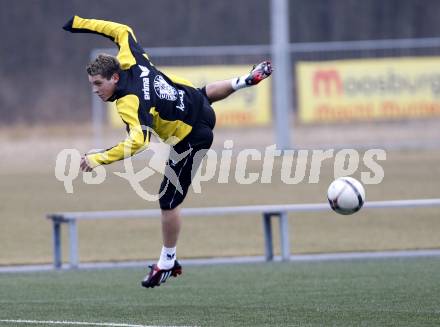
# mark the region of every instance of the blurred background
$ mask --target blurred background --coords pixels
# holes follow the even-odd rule
[[[12,2],[3,1],[0,23],[4,32],[0,71],[3,83],[0,92],[2,117],[1,123],[7,125],[12,123],[43,124],[62,122],[86,123],[90,118],[90,95],[84,69],[89,60],[91,50],[95,48],[108,48],[113,46],[110,40],[94,35],[71,35],[60,29],[73,14],[122,22],[132,26],[140,43],[146,48],[165,47],[235,45],[269,45],[271,41],[270,0],[244,0],[236,2],[227,0],[207,5],[205,1],[197,0],[173,1],[143,1],[129,0],[123,4],[116,1],[101,1],[93,2],[75,1],[63,2],[47,0],[33,0]],[[433,0],[398,0],[361,2],[352,0],[334,1],[317,0],[309,2],[290,0],[289,5],[290,42],[324,42],[436,37],[440,34],[436,13],[440,4]],[[308,55],[315,59],[349,57],[374,57],[400,54],[404,55],[419,54],[420,49],[409,48],[377,51],[373,49],[361,51],[317,51]],[[222,62],[240,61],[247,64],[254,61],[225,57]],[[425,50],[425,54],[436,54],[438,47]],[[196,58],[202,62],[208,62],[206,58]],[[163,58],[151,58],[155,62]]]
[[[116,51],[111,41],[100,36],[67,33],[61,28],[72,15],[116,21],[131,26],[156,67],[190,78],[199,86],[213,79],[231,78],[246,73],[252,65],[268,58],[274,61],[275,74],[271,79],[252,91],[246,90],[216,107],[218,118],[214,148],[221,151],[225,140],[232,139],[236,150],[248,147],[262,149],[276,142],[280,148],[299,149],[355,148],[362,152],[372,147],[387,149],[384,183],[366,187],[368,200],[400,199],[438,197],[440,146],[440,103],[437,92],[440,87],[440,27],[437,23],[440,2],[432,0],[310,1],[290,0],[284,16],[274,11],[273,0],[213,1],[191,0],[61,1],[49,0],[11,1],[1,0],[0,25],[2,31],[0,105],[1,178],[0,209],[0,265],[51,262],[51,224],[44,219],[47,212],[155,208],[157,203],[146,203],[135,194],[128,184],[111,173],[122,169],[122,163],[108,166],[108,179],[101,185],[85,185],[79,177],[74,184],[74,194],[67,194],[54,173],[56,156],[64,148],[74,148],[83,153],[94,147],[110,147],[125,135],[111,111],[92,97],[84,67],[96,53]],[[438,211],[434,209],[360,212],[356,218],[337,216],[333,213],[309,214],[291,218],[292,248],[293,253],[432,248],[440,247]],[[121,221],[80,223],[80,258],[85,261],[154,259],[160,249],[159,221],[127,220]],[[319,184],[286,185],[279,179],[280,161],[275,162],[273,183],[239,186],[232,178],[229,184],[208,183],[203,194],[189,194],[186,206],[220,206],[255,204],[325,202],[327,185],[334,179],[332,162],[324,163]],[[259,255],[263,252],[262,230],[253,217],[229,217],[209,220],[191,219],[186,220],[179,252],[184,257]],[[274,26],[287,17],[287,34],[274,33]],[[144,187],[158,189],[161,178],[155,175]],[[253,162],[248,165],[252,171],[261,171],[261,163]],[[361,167],[354,177],[358,178],[365,167]]]

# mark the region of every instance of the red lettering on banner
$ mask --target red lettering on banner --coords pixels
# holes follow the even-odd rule
[[[381,106],[379,115],[386,118],[394,117],[398,118],[411,117],[416,117],[433,116],[440,115],[440,103],[432,102],[425,102],[421,101],[402,104],[390,101],[384,101]]]
[[[349,105],[332,105],[326,104],[317,106],[314,111],[316,116],[314,118],[318,121],[329,121],[359,119],[368,119],[373,118],[374,114],[374,107],[368,103],[363,104]]]
[[[318,70],[314,73],[313,78],[313,93],[316,97],[320,95],[320,91],[323,85],[325,94],[327,97],[331,96],[332,90],[335,90],[337,95],[341,95],[343,92],[342,81],[339,72],[335,69],[329,69],[325,70]]]
[[[255,119],[253,115],[251,113],[241,112],[230,112],[226,113],[216,113],[217,115],[216,119],[219,126],[222,125],[249,125],[255,123]]]

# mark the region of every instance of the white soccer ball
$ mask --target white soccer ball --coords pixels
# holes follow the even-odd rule
[[[349,215],[354,213],[360,210],[364,204],[365,198],[365,192],[364,188],[360,182],[353,178],[349,177],[342,177],[333,181],[329,186],[327,194],[329,203],[332,209],[336,212],[343,215]]]

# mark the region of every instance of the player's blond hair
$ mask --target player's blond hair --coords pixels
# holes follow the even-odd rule
[[[87,73],[91,76],[100,75],[106,79],[110,79],[115,73],[119,73],[121,69],[119,62],[116,57],[106,54],[100,54],[86,66]]]

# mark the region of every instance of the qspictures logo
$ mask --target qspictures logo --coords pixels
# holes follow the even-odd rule
[[[133,164],[130,147],[125,149],[124,171],[112,173],[128,182],[138,196],[148,201],[157,201],[171,184],[175,187],[177,192],[183,193],[178,174],[171,168],[179,162],[186,162],[190,155],[192,164],[191,170],[192,182],[191,187],[195,193],[201,193],[206,182],[215,182],[220,184],[235,183],[246,185],[258,183],[264,184],[279,182],[274,179],[280,179],[282,183],[292,185],[302,183],[319,183],[322,167],[325,161],[332,161],[334,177],[350,176],[355,173],[359,173],[362,184],[378,184],[382,182],[385,172],[380,162],[386,160],[386,152],[382,149],[370,149],[362,152],[354,149],[300,150],[288,150],[284,151],[277,149],[276,145],[269,145],[262,151],[258,149],[245,149],[234,151],[234,140],[225,140],[223,149],[216,151],[212,149],[193,152],[192,148],[182,153],[177,153],[169,146],[169,160],[162,160],[164,156],[156,150],[163,146],[168,146],[150,127],[144,127],[157,137],[153,139],[159,143],[154,146],[151,142],[149,149],[151,155],[142,168]],[[55,170],[55,177],[64,184],[66,193],[74,193],[74,187],[73,183],[80,175],[80,166],[81,152],[76,149],[65,149],[57,155]],[[167,182],[166,186],[161,193],[153,194],[144,189],[142,183],[155,174],[161,174]],[[108,175],[105,166],[98,166],[91,172],[86,172],[82,174],[84,184],[102,184]],[[135,165],[139,170],[135,170]]]

